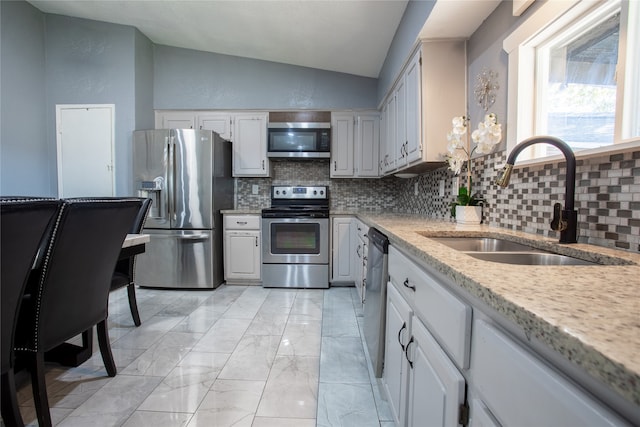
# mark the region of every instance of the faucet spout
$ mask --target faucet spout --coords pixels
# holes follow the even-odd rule
[[[577,243],[577,213],[574,208],[575,192],[576,161],[575,156],[571,148],[563,141],[555,137],[549,136],[537,136],[528,139],[518,144],[511,152],[505,166],[495,183],[505,189],[508,186],[513,166],[518,155],[525,149],[532,145],[540,143],[544,143],[552,145],[559,149],[564,155],[566,163],[565,204],[564,209],[560,213],[561,218],[557,218],[558,209],[554,208],[554,217],[551,224],[552,229],[560,231],[560,243]],[[562,223],[562,227],[558,226]]]

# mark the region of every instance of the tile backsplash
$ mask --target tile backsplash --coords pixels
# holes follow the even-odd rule
[[[387,177],[380,179],[330,179],[329,164],[326,160],[302,161],[273,161],[274,172],[272,178],[238,178],[236,192],[236,209],[260,209],[270,205],[269,194],[270,186],[282,184],[330,185],[331,208],[335,211],[378,211],[419,214],[426,217],[450,220],[449,205],[457,191],[456,177],[444,167],[410,179]],[[636,252],[640,251],[640,149],[620,153],[577,160],[575,207],[578,211],[579,242]],[[493,183],[499,171],[495,168],[505,163],[506,155],[503,150],[474,160],[473,190],[480,192],[487,201],[483,211],[484,222],[492,225],[557,238],[559,234],[549,228],[554,202],[564,203],[565,162],[561,161],[545,164],[515,168],[508,187],[503,189]],[[258,186],[258,194],[252,194],[254,185]]]

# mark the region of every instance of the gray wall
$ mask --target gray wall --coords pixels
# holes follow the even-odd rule
[[[471,37],[467,44],[468,84],[468,110],[474,130],[477,126],[478,122],[484,119],[484,110],[477,104],[474,94],[474,88],[476,84],[478,75],[485,69],[491,70],[498,73],[497,81],[499,85],[495,103],[488,111],[497,114],[499,122],[503,124],[503,134],[506,138],[507,99],[508,56],[502,47],[503,40],[536,10],[540,5],[540,1],[531,6],[519,17],[514,17],[512,13],[512,2],[507,1],[501,3],[476,31]]]
[[[153,63],[153,44],[149,39],[137,30],[135,30],[135,123],[135,129],[149,129],[154,127],[155,122],[153,108],[153,84],[154,80]]]
[[[0,5],[1,15],[1,74],[0,157],[0,195],[13,195],[26,194],[40,196],[54,195],[55,190],[50,181],[50,159],[56,150],[50,151],[46,142],[45,73],[45,16],[26,2],[2,1]]]
[[[159,109],[364,109],[376,108],[376,79],[252,59],[157,45],[154,51],[154,108]]]
[[[136,128],[136,109],[144,110],[143,106],[136,103],[136,29],[132,27],[74,18],[58,15],[46,15],[46,75],[47,97],[47,142],[50,147],[55,147],[55,104],[115,104],[115,159],[116,195],[128,195],[131,191],[131,131]],[[50,180],[56,181],[55,156],[51,156]],[[151,109],[151,104],[147,104],[145,109]],[[141,55],[142,63],[146,55]]]
[[[408,58],[422,28],[433,8],[436,1],[426,0],[411,0],[407,5],[401,21],[392,42],[379,75],[378,81],[377,104],[382,102],[387,92],[390,90],[404,63]]]

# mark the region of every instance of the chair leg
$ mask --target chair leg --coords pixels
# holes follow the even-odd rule
[[[113,377],[116,375],[117,371],[116,365],[111,350],[108,332],[107,322],[106,318],[97,324],[97,334],[99,345],[100,350],[102,357],[107,373],[109,377]]]
[[[34,402],[36,409],[39,427],[51,427],[52,423],[47,393],[45,378],[44,352],[37,352],[34,354],[30,354],[26,357],[29,371],[30,371]]]
[[[5,426],[10,427],[23,427],[24,425],[19,409],[17,399],[17,393],[15,383],[14,371],[13,368],[1,375],[1,414]]]
[[[132,283],[127,286],[128,298],[131,312],[134,322],[135,326],[140,326],[141,322],[138,310],[135,289],[135,284]]]

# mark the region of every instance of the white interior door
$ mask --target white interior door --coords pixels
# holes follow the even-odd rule
[[[109,103],[104,105],[56,105],[56,116],[57,154],[58,180],[58,197],[80,197],[113,196],[115,187],[114,176],[114,105]]]

